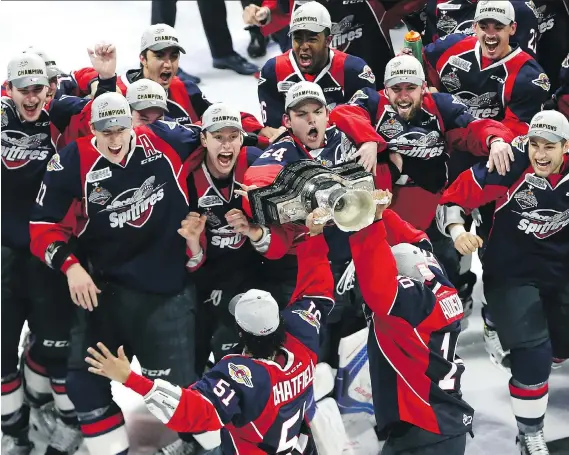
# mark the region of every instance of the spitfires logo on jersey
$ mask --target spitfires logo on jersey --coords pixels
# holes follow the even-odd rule
[[[559,232],[569,224],[569,209],[562,212],[550,209],[538,209],[528,212],[514,212],[522,217],[519,221],[517,228],[527,234],[532,234],[539,239],[544,239]]]
[[[123,228],[126,224],[133,227],[138,228],[142,227],[149,219],[153,211],[155,205],[164,198],[164,191],[163,187],[166,183],[160,184],[155,186],[155,176],[151,176],[145,180],[139,188],[132,188],[127,190],[116,196],[110,204],[98,213],[109,212],[109,219],[111,228]]]
[[[249,388],[253,388],[252,374],[250,369],[244,365],[238,365],[230,362],[228,365],[229,374],[232,379],[239,384],[244,385]]]
[[[216,246],[223,249],[223,248],[227,247],[234,250],[238,249],[246,243],[247,237],[237,232],[236,233],[230,225],[226,225],[221,227],[209,230],[213,234],[211,238],[211,245]]]
[[[32,161],[42,161],[48,158],[52,150],[48,134],[44,133],[38,133],[31,136],[19,131],[11,130],[4,130],[1,134],[2,162],[7,169],[18,169],[23,167]]]
[[[388,149],[394,152],[398,152],[403,155],[411,157],[427,159],[438,157],[444,153],[445,147],[445,142],[438,131],[433,131],[426,133],[415,131],[410,131],[388,142]]]
[[[355,15],[350,15],[343,18],[340,22],[332,24],[331,31],[332,39],[331,46],[345,53],[353,40],[360,39],[363,35],[363,26],[355,22]]]
[[[295,310],[291,312],[295,314],[296,314],[302,319],[309,324],[316,328],[318,334],[320,330],[320,322],[315,315],[305,310]]]
[[[466,91],[462,91],[455,94],[468,108],[468,112],[475,117],[486,118],[497,116],[500,112],[500,103],[497,92],[487,92],[479,95]]]

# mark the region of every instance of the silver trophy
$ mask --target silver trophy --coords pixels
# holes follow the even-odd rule
[[[317,220],[318,223],[334,222],[340,230],[347,232],[357,231],[371,224],[375,217],[376,205],[372,193],[375,190],[373,176],[364,170],[361,165],[351,162],[327,168],[314,160],[301,160],[284,166],[272,185],[250,191],[249,196],[253,218],[256,223],[267,225],[273,224],[280,225],[288,223],[304,222],[308,215],[318,207],[325,208],[326,216]]]

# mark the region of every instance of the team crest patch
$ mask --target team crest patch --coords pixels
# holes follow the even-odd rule
[[[531,82],[535,85],[536,85],[546,91],[549,91],[551,86],[550,83],[548,76],[544,73],[540,73],[538,77]]]
[[[562,65],[563,68],[569,68],[569,53],[568,56],[563,60]]]
[[[381,125],[378,131],[391,139],[402,132],[404,128],[402,124],[398,120],[394,118],[390,118]]]
[[[317,332],[318,333],[319,333],[320,327],[320,322],[316,317],[315,315],[305,310],[295,310],[291,312],[295,313],[293,314],[298,314],[300,318],[311,325],[316,328]]]
[[[107,167],[102,169],[94,171],[89,172],[86,177],[86,182],[91,183],[106,179],[111,177],[112,176],[112,172],[109,167]]]
[[[356,103],[356,101],[361,99],[362,100],[370,98],[361,90],[359,90],[355,92],[348,102],[348,104],[352,105]]]
[[[449,16],[448,16],[446,11],[441,11],[442,14],[440,18],[437,23],[437,29],[442,30],[447,35],[453,33],[457,26],[458,25],[456,20]]]
[[[288,92],[288,90],[297,82],[291,81],[281,81],[277,83],[277,88],[279,92],[284,93]]]
[[[544,179],[538,176],[530,174],[526,174],[524,178],[525,182],[541,190],[543,190],[547,189],[547,181]]]
[[[60,171],[64,169],[60,162],[60,155],[56,153],[57,154],[54,154],[50,160],[47,165],[47,170],[48,172],[55,171]]]
[[[449,64],[453,66],[466,72],[469,72],[471,68],[472,63],[460,57],[452,55],[448,60]]]
[[[457,90],[461,88],[461,82],[457,74],[456,68],[452,68],[451,72],[448,73],[441,77],[441,81],[446,88],[451,92]]]
[[[89,195],[88,200],[93,203],[104,206],[112,196],[110,192],[97,184],[95,186]]]
[[[525,150],[525,146],[528,142],[529,141],[529,137],[525,135],[521,135],[523,136],[518,136],[511,142],[511,146],[514,147],[523,152]]]
[[[518,192],[514,197],[516,201],[523,210],[527,210],[528,209],[537,207],[538,202],[532,190],[529,189]]]
[[[230,376],[233,380],[239,384],[245,385],[246,387],[253,388],[252,375],[250,370],[247,366],[243,365],[237,365],[230,362],[228,366]]]
[[[371,69],[368,65],[365,65],[362,72],[358,76],[359,78],[367,81],[373,84],[374,84],[376,79],[374,74]]]

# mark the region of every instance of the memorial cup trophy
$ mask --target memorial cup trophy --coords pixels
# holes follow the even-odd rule
[[[316,161],[308,159],[290,163],[284,167],[271,185],[249,191],[248,194],[254,222],[265,225],[280,225],[288,223],[302,223],[313,210],[321,206],[326,212],[326,216],[318,220],[319,223],[333,222],[340,230],[347,232],[357,231],[374,222],[376,203],[383,203],[374,201],[372,194],[375,188],[372,174],[365,171],[361,165],[353,162],[345,163],[331,167],[326,167]]]

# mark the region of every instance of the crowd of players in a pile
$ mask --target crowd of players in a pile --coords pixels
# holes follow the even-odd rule
[[[178,31],[162,23],[147,28],[141,38],[140,67],[117,77],[115,46],[101,43],[88,52],[93,66],[63,74],[45,52],[30,48],[10,60],[2,93],[2,454],[30,454],[29,426],[47,441],[46,455],[74,453],[83,441],[91,454],[127,454],[129,445],[122,412],[111,396],[109,377],[144,395],[149,410],[181,436],[159,454],[203,453],[203,432],[221,430],[221,446],[211,453],[337,453],[312,423],[319,410],[313,399],[314,364],[324,361],[337,370],[339,339],[369,326],[368,354],[378,435],[387,439],[382,454],[463,454],[475,411],[462,399],[459,380],[465,366],[455,353],[458,334],[472,308],[473,275],[464,264],[478,250],[484,269],[484,339],[492,361],[511,372],[509,388],[521,455],[549,454],[543,432],[550,370],[569,356],[569,122],[569,65],[566,4],[471,0],[387,2],[373,0],[292,2],[247,6],[243,19],[268,34],[288,25],[291,49],[267,62],[260,73],[258,90],[263,122],[224,103],[212,104],[193,82],[175,77],[184,43]],[[355,160],[375,176],[377,205],[376,222],[354,234],[318,222],[321,211],[312,212],[305,225],[263,226],[253,221],[246,192],[270,184],[285,165],[306,158],[328,166]],[[425,46],[420,56],[404,51],[397,57],[377,15],[390,27],[404,18],[421,32]],[[19,337],[26,320],[31,332],[19,359]],[[143,376],[130,371],[128,357],[137,355]]]

